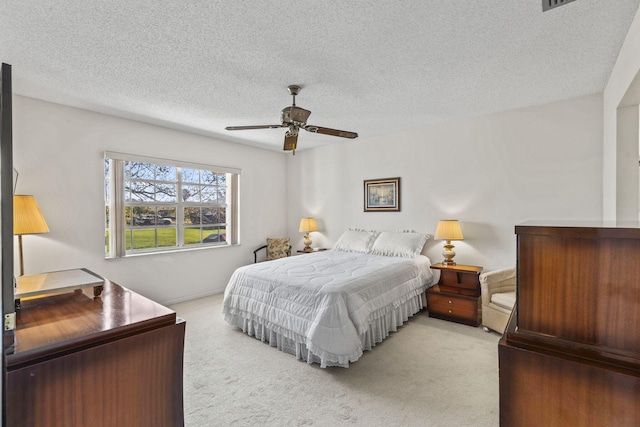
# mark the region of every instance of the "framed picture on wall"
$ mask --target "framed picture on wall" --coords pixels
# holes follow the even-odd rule
[[[400,177],[392,178],[368,180],[364,180],[364,212],[395,211],[400,211]]]

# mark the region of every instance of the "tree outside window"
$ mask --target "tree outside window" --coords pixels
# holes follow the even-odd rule
[[[107,257],[115,257],[142,252],[152,252],[206,246],[225,246],[231,244],[229,211],[234,211],[229,200],[238,187],[229,185],[239,175],[223,171],[217,171],[215,167],[189,167],[126,159],[111,158],[107,156],[105,162],[105,251]],[[114,230],[122,230],[121,234]]]

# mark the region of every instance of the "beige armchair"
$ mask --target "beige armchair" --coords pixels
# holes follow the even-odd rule
[[[500,270],[484,273],[480,275],[481,294],[482,306],[482,321],[483,329],[488,332],[490,329],[502,334],[505,329],[516,301],[516,268],[508,268]]]

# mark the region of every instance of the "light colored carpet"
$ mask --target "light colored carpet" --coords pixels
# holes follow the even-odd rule
[[[184,377],[185,425],[189,427],[224,426],[498,426],[498,365],[497,348],[499,334],[486,333],[481,329],[430,318],[424,311],[417,314],[402,327],[347,368],[322,368],[296,360],[295,356],[280,351],[247,335],[224,321],[222,313],[222,294],[174,305],[172,309],[187,322],[186,331]]]

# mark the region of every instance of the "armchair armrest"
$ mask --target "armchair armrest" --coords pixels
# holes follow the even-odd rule
[[[488,305],[493,294],[498,293],[511,292],[516,290],[516,268],[508,268],[494,271],[481,274],[479,278],[481,287],[481,296],[483,305]]]
[[[254,255],[254,263],[257,263],[257,252],[258,252],[263,249],[266,249],[267,247],[267,245],[264,245],[260,247],[253,251]]]
[[[267,255],[268,257],[269,253],[269,244],[261,246],[260,247],[253,251],[254,257],[254,263],[257,263],[257,253],[261,250],[266,249]],[[288,244],[286,251],[285,250],[286,256],[291,256],[291,252],[292,246]],[[288,243],[288,238],[287,241]]]

